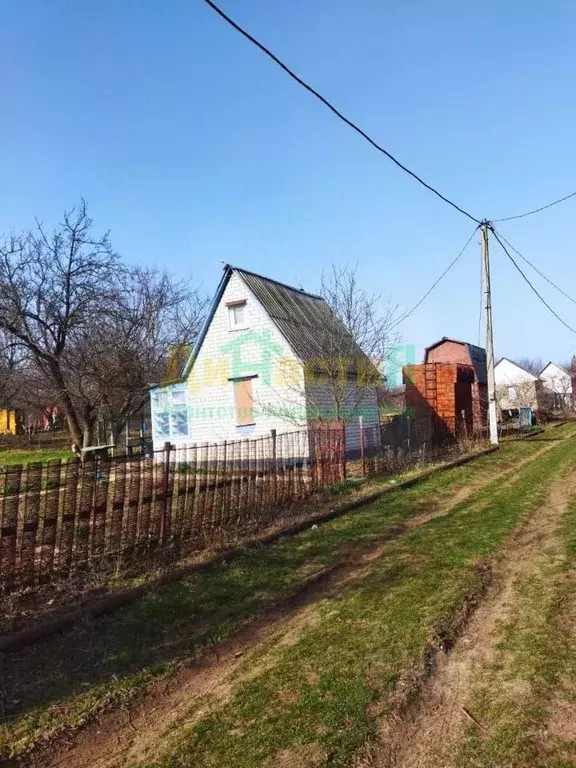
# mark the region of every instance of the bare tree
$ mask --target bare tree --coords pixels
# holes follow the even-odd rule
[[[80,445],[89,445],[96,418],[103,408],[110,418],[124,418],[145,399],[147,385],[159,376],[170,345],[193,340],[204,309],[204,301],[185,284],[175,283],[164,273],[125,266],[112,248],[108,234],[95,235],[83,200],[80,205],[65,214],[62,223],[49,234],[39,222],[34,230],[19,236],[9,236],[0,246],[0,328],[12,343],[25,352],[42,386],[42,397],[50,397],[63,411],[72,441]]]
[[[26,355],[8,334],[0,330],[0,408],[13,408],[19,406],[18,398],[23,370],[26,363]]]
[[[501,411],[514,410],[520,407],[538,408],[540,394],[542,390],[541,382],[527,381],[522,381],[498,386],[495,394],[498,407]]]
[[[114,439],[122,429],[128,416],[141,408],[149,397],[148,389],[150,385],[178,372],[168,370],[171,359],[180,357],[178,352],[189,347],[199,333],[207,306],[207,299],[187,283],[174,281],[166,273],[148,269],[137,268],[127,271],[123,288],[103,314],[79,333],[71,346],[67,360],[69,385],[75,400],[85,412],[84,419],[92,430],[97,415],[104,416],[111,425]]]
[[[293,402],[289,402],[284,391],[281,406],[275,403],[274,410],[288,420],[299,422],[303,418],[291,418],[295,405],[305,399],[309,417],[326,420],[347,418],[369,403],[374,403],[373,393],[384,385],[384,366],[400,338],[393,330],[396,308],[380,295],[366,292],[358,283],[356,266],[334,267],[328,272],[322,274],[320,292],[332,311],[326,311],[322,321],[314,331],[314,343],[310,355],[304,362],[304,371],[287,361],[282,378],[284,385],[294,392]]]
[[[364,404],[367,393],[385,387],[385,366],[391,355],[391,350],[400,342],[400,336],[393,329],[398,307],[378,293],[370,293],[363,289],[358,282],[358,264],[341,267],[333,265],[328,272],[322,272],[320,292],[341,323],[341,329],[328,329],[322,342],[327,354],[306,371],[308,399],[320,409],[326,392],[330,391],[331,409],[336,419],[340,419],[347,412],[353,412]]]
[[[321,278],[320,293],[340,320],[347,331],[367,357],[379,365],[388,359],[392,347],[400,342],[400,336],[394,329],[398,307],[379,293],[370,293],[361,288],[357,280],[358,264],[353,267],[348,266],[342,267],[332,266],[330,272],[323,272]]]
[[[520,367],[538,377],[544,366],[544,364],[541,358],[522,357],[515,361]]]

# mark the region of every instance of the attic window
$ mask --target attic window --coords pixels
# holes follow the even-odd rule
[[[231,330],[247,329],[246,312],[246,301],[228,303],[229,328]]]

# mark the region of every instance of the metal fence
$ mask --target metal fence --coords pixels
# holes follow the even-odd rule
[[[304,430],[254,439],[175,448],[169,444],[150,456],[138,455],[88,461],[58,461],[6,467],[0,472],[0,589],[6,590],[41,583],[57,575],[65,575],[84,564],[122,553],[136,553],[173,542],[185,542],[190,550],[203,550],[219,540],[248,535],[270,519],[269,511],[308,496],[345,478],[344,429],[310,431]]]

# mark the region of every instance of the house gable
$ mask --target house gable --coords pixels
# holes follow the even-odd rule
[[[182,378],[171,387],[158,388],[151,393],[154,411],[157,415],[152,422],[161,425],[161,433],[155,434],[155,442],[160,444],[166,440],[195,443],[251,438],[269,434],[271,429],[285,433],[305,425],[310,418],[316,418],[310,411],[310,390],[305,384],[304,367],[325,349],[321,343],[327,336],[337,343],[333,351],[353,361],[353,373],[359,360],[368,360],[324,300],[320,297],[227,265],[195,348],[184,366]],[[374,389],[363,398],[367,409],[365,420],[378,424],[376,394]],[[182,390],[185,394],[190,426],[185,431],[181,412],[172,416],[168,407],[181,408]],[[254,419],[242,418],[238,415],[238,402],[246,412],[249,399],[253,399]],[[180,431],[176,434],[172,428],[177,418]],[[250,380],[250,384],[240,385],[242,380]]]
[[[550,361],[541,371],[539,377],[545,388],[555,393],[568,396],[572,394],[572,378],[569,372],[560,366]]]
[[[501,385],[525,383],[538,381],[538,377],[528,371],[516,363],[506,358],[501,358],[495,366],[495,378],[497,386]]]

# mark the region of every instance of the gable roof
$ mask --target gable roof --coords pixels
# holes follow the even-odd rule
[[[522,366],[506,357],[501,357],[495,365],[495,369],[501,362],[505,361],[532,377],[536,382],[539,378]]]
[[[225,264],[223,275],[215,295],[208,315],[194,348],[183,369],[183,377],[188,374],[199,352],[216,310],[231,276],[236,273],[244,282],[275,324],[298,358],[304,363],[336,356],[348,360],[347,371],[352,373],[357,371],[359,361],[368,361],[367,357],[352,336],[345,328],[341,321],[322,297],[240,268]]]
[[[425,361],[426,363],[429,351],[446,342],[450,342],[461,345],[467,348],[471,362],[475,370],[476,378],[478,382],[483,384],[487,383],[487,363],[486,352],[484,348],[462,341],[447,337],[442,337],[440,340],[425,348]]]
[[[568,376],[570,376],[570,372],[567,369],[560,365],[551,361],[549,361],[542,369],[539,374],[541,377],[545,370],[552,365],[559,369],[560,371],[564,373]]]

